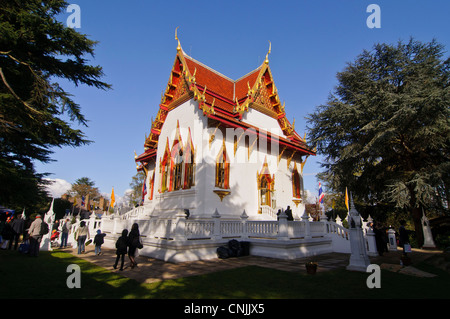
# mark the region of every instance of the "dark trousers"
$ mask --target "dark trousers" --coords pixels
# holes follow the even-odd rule
[[[40,244],[42,239],[42,236],[30,236],[29,241],[30,241],[29,254],[31,256],[37,257],[39,253]]]
[[[120,257],[121,259],[121,265],[120,270],[123,270],[124,262],[125,254],[117,254],[114,266],[114,268],[116,268],[118,264]]]
[[[67,247],[68,233],[64,232],[62,232],[61,235],[61,243],[60,248],[64,248]]]
[[[13,244],[13,240],[14,242],[14,250],[17,250],[18,246],[18,242],[20,237],[20,234],[19,233],[13,232],[13,233],[10,240],[9,244],[9,248],[11,251]]]

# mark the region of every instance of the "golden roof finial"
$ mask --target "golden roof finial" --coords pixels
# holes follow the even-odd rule
[[[181,49],[181,45],[177,35],[177,29],[180,27],[176,27],[175,32],[175,40],[179,41],[178,42],[177,51],[180,51]]]
[[[271,43],[269,40],[269,49],[267,55],[266,53],[265,63],[268,64],[269,63],[268,56],[271,52]]]

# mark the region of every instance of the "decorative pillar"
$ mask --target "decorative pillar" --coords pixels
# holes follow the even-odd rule
[[[289,240],[288,235],[288,231],[287,216],[284,210],[282,210],[279,216],[278,225],[278,239],[281,240]]]
[[[185,230],[186,228],[186,215],[184,212],[176,215],[175,225],[175,229],[174,240],[177,241],[182,241],[186,240]]]
[[[216,209],[212,216],[214,225],[213,228],[213,232],[212,236],[214,240],[220,240],[221,238],[220,220],[221,216],[216,207]]]
[[[397,243],[395,234],[395,230],[391,228],[387,231],[388,235],[389,247],[389,251],[397,251]]]
[[[247,222],[248,216],[244,210],[240,217],[242,221],[242,239],[248,239],[248,233]]]
[[[305,208],[304,214],[302,216],[302,222],[306,223],[305,224],[305,234],[304,238],[307,239],[311,238],[310,227],[310,223],[309,216]]]
[[[53,209],[54,202],[54,198],[53,197],[49,210],[44,216],[42,220],[46,223],[48,224],[49,232],[42,237],[40,245],[40,250],[43,251],[52,251],[51,244],[51,239],[53,224],[55,219],[55,215]]]
[[[435,243],[433,239],[431,228],[429,224],[429,220],[428,220],[423,211],[423,215],[421,219],[423,232],[424,238],[424,245],[421,247],[424,249],[435,249],[436,247]]]
[[[366,272],[367,268],[370,263],[367,253],[366,247],[366,243],[364,237],[363,231],[361,227],[361,217],[355,208],[351,193],[350,195],[351,205],[349,213],[349,236],[351,252],[349,264],[346,268],[348,270]]]
[[[376,244],[375,234],[373,230],[373,227],[368,225],[373,225],[371,221],[369,221],[366,226],[367,226],[366,231],[367,251],[369,256],[378,256],[378,252]]]

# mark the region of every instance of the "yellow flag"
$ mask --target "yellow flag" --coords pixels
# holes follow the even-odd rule
[[[115,199],[114,192],[114,188],[112,188],[111,199],[110,203],[110,207],[114,207]]]
[[[345,197],[345,204],[347,208],[348,211],[349,209],[349,201],[347,188],[346,186]]]

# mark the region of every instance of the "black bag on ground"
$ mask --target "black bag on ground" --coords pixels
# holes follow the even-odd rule
[[[228,247],[224,246],[222,246],[217,248],[217,252],[218,258],[222,259],[226,259],[230,257],[229,255],[229,251]]]
[[[239,242],[239,241],[233,239],[228,242],[228,247],[230,251],[230,257],[240,257],[242,254],[242,248],[240,243]]]

